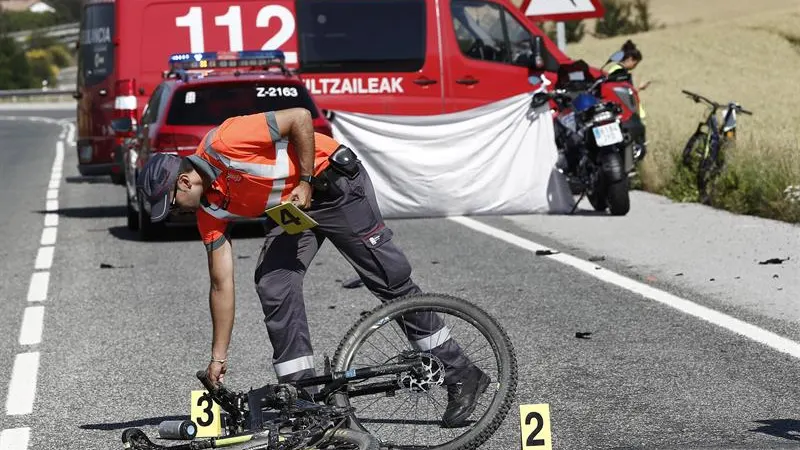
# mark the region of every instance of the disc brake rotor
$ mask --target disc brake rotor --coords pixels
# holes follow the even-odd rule
[[[416,393],[424,393],[437,386],[441,386],[444,382],[445,371],[444,366],[440,359],[433,355],[428,353],[420,353],[420,357],[422,361],[422,369],[417,372],[411,372],[402,374],[398,379],[398,383],[400,387]]]

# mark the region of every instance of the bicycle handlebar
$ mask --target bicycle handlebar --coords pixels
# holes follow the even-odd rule
[[[697,103],[698,102],[702,101],[708,104],[716,109],[721,109],[724,105],[711,100],[701,95],[685,90],[681,90],[681,92],[688,96]],[[734,106],[737,111],[747,115],[752,115],[752,112],[743,108],[734,102]]]
[[[696,102],[700,102],[701,100],[705,102],[714,107],[718,108],[722,105],[709,99],[703,96],[686,90],[682,90],[682,92]]]

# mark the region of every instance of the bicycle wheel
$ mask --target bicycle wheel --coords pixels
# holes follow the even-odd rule
[[[314,449],[321,450],[379,450],[379,441],[374,437],[367,433],[349,429],[337,429],[332,434],[325,444],[315,446]]]
[[[334,356],[334,370],[338,371],[390,362],[402,351],[416,349],[426,362],[427,376],[408,381],[412,375],[390,375],[380,380],[369,379],[365,382],[385,381],[398,384],[402,387],[391,397],[384,394],[360,397],[349,397],[345,394],[334,395],[334,401],[341,406],[352,406],[356,408],[350,427],[371,433],[381,441],[381,445],[394,449],[426,449],[449,450],[478,448],[497,430],[506,416],[516,395],[517,377],[517,363],[513,347],[507,334],[497,322],[484,311],[471,303],[450,295],[425,293],[407,296],[381,305],[363,317],[345,334]],[[472,414],[476,419],[467,427],[455,428],[445,427],[441,419],[447,400],[448,365],[438,358],[436,350],[455,345],[468,360],[463,364],[473,364],[490,377],[490,383],[486,390],[478,399],[478,406]],[[432,317],[419,315],[435,313],[444,325],[435,335],[448,337],[428,345],[427,350],[412,346],[403,332],[404,326],[401,317],[409,318]],[[404,416],[399,420],[386,419],[386,414],[401,411]],[[434,416],[420,419],[420,411],[430,411],[432,406]],[[478,341],[484,341],[488,344],[472,353]],[[377,350],[378,355],[373,358],[366,357],[366,352]],[[480,353],[488,349],[488,356]]]
[[[700,131],[697,131],[690,137],[685,146],[682,153],[683,165],[690,167],[695,166],[692,161],[702,161],[704,154],[704,148],[707,138],[707,134]]]
[[[710,205],[713,201],[713,195],[715,186],[715,182],[718,176],[721,172],[723,161],[723,156],[721,152],[721,144],[719,139],[712,138],[709,143],[709,151],[705,158],[702,159],[699,166],[697,176],[697,184],[699,199],[702,204]]]

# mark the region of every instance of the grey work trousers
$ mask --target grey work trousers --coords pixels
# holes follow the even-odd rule
[[[313,352],[303,297],[303,279],[323,241],[327,238],[353,267],[367,288],[382,302],[422,291],[411,279],[411,267],[405,255],[392,239],[392,230],[384,224],[368,174],[359,161],[360,172],[353,180],[329,168],[325,171],[330,184],[328,191],[314,191],[311,207],[305,212],[319,224],[315,228],[293,235],[288,234],[271,219],[266,222],[267,235],[255,270],[255,283],[265,317],[265,323],[273,349],[273,367],[280,382],[289,382],[315,375]],[[428,343],[449,334],[440,317],[432,313],[406,314],[398,323],[411,343],[423,351],[429,351],[445,363],[446,383],[459,382],[470,363],[454,339],[450,338],[431,350]]]

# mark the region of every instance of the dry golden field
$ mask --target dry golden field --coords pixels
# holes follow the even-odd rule
[[[719,206],[739,212],[796,221],[800,219],[797,213],[784,214],[783,191],[788,185],[800,185],[800,25],[800,1],[774,0],[744,1],[740,0],[651,0],[654,20],[666,24],[666,28],[639,34],[608,39],[598,39],[588,36],[578,43],[568,45],[567,52],[572,58],[583,58],[592,65],[599,66],[627,39],[632,39],[643,53],[643,61],[633,73],[637,85],[650,79],[653,83],[640,94],[647,113],[649,153],[641,168],[641,178],[645,189],[692,201],[692,193],[677,186],[673,156],[680,151],[705,111],[681,93],[681,89],[692,91],[722,103],[734,100],[753,112],[753,116],[740,116],[738,143],[729,158],[727,193]],[[587,32],[594,29],[587,24]]]

